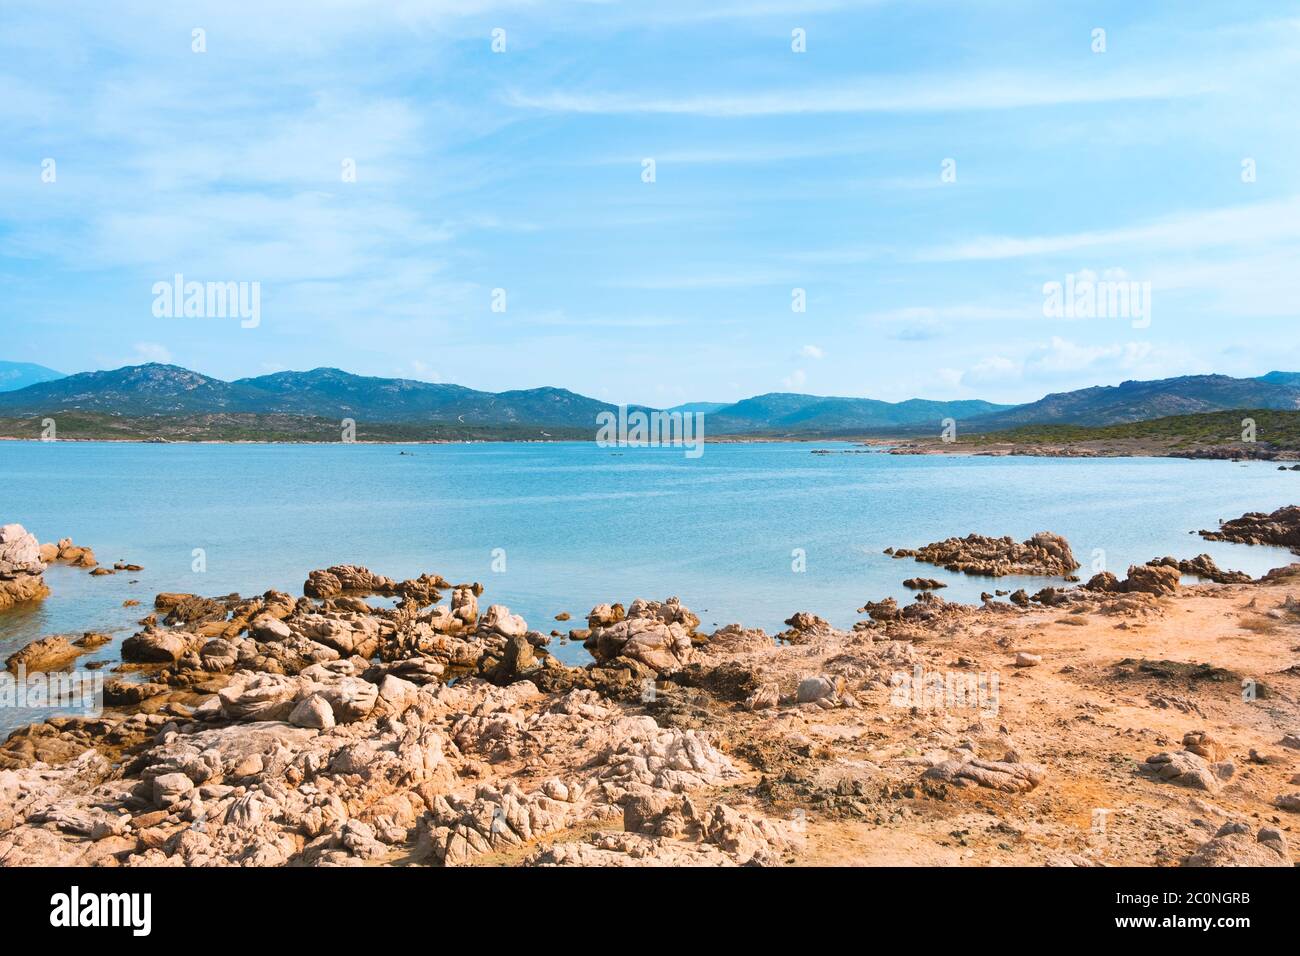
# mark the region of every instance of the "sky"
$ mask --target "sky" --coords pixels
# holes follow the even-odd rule
[[[0,4],[0,357],[75,372],[160,360],[226,379],[323,366],[495,390],[555,385],[612,402],[732,401],[764,392],[1019,402],[1074,388],[1185,374],[1300,370],[1300,123],[1300,3],[964,1],[957,0],[601,2],[230,0],[211,3]],[[187,281],[258,284],[257,325],[227,315],[158,316],[155,287],[179,274]],[[1108,315],[1052,312],[1046,287],[1083,280],[1115,282],[1150,307]]]

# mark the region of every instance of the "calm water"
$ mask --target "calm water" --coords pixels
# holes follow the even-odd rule
[[[83,570],[55,567],[46,576],[54,595],[31,610],[0,614],[0,657],[42,635],[97,629],[128,636],[159,590],[254,594],[272,587],[298,595],[308,570],[340,563],[359,563],[396,579],[434,571],[453,581],[480,580],[487,587],[484,603],[506,603],[538,630],[550,631],[560,610],[579,618],[595,603],[679,595],[709,627],[737,620],[776,631],[793,611],[809,609],[844,627],[857,620],[856,607],[887,595],[910,599],[900,580],[919,573],[948,580],[947,599],[973,600],[996,583],[882,555],[887,546],[913,546],[970,531],[1023,538],[1043,529],[1065,534],[1087,572],[1094,549],[1104,549],[1108,568],[1122,574],[1129,564],[1168,554],[1183,558],[1207,550],[1222,566],[1258,574],[1291,558],[1284,550],[1207,543],[1187,533],[1249,510],[1268,510],[1300,500],[1300,473],[1278,472],[1275,465],[1150,459],[1068,459],[895,456],[879,453],[814,455],[812,448],[850,449],[837,444],[709,444],[703,458],[687,460],[680,449],[603,449],[589,443],[378,446],[372,445],[185,445],[0,442],[0,522],[20,522],[45,542],[66,536],[94,548],[102,563],[125,558],[146,570],[93,579]],[[570,662],[584,659],[580,644],[554,648]],[[793,549],[806,552],[806,572],[792,572]],[[996,587],[1041,586],[1044,581],[1001,579]],[[194,549],[205,551],[206,572],[192,571]],[[493,571],[493,549],[504,549],[505,573]],[[115,644],[84,660],[116,658]],[[145,607],[123,609],[127,598]]]

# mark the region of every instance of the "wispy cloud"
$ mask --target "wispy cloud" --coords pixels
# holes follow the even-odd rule
[[[1300,196],[1283,199],[1186,213],[1141,224],[1094,231],[1022,237],[1000,235],[986,236],[920,251],[917,260],[934,262],[973,261],[1052,256],[1083,251],[1140,249],[1144,252],[1199,249],[1247,244],[1256,245],[1300,239]]]
[[[513,107],[563,113],[608,114],[672,114],[714,117],[755,117],[800,114],[929,113],[979,111],[1146,100],[1162,100],[1206,94],[1222,87],[1203,75],[1130,74],[1062,79],[1058,74],[983,74],[971,75],[865,78],[830,87],[667,97],[648,93],[532,92],[516,89],[505,95],[505,102]]]

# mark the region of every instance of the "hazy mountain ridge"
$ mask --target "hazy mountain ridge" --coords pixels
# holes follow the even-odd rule
[[[1300,373],[1272,372],[1259,378],[1239,379],[1224,375],[1185,376],[1151,381],[1126,381],[1116,386],[1098,386],[1070,392],[1050,394],[1037,401],[1002,411],[973,417],[962,423],[967,431],[1004,428],[1033,424],[1111,425],[1179,415],[1252,408],[1284,410],[1300,409]]]
[[[63,373],[35,363],[0,361],[0,392],[16,390],[35,384],[64,377]]]
[[[547,387],[491,393],[451,384],[355,375],[335,368],[280,372],[228,382],[175,366],[152,363],[106,371],[81,373],[0,392],[0,415],[30,415],[72,411],[120,416],[240,414],[251,415],[288,415],[389,424],[443,423],[475,427],[595,429],[597,414],[617,407],[561,388]],[[727,404],[694,401],[671,410],[705,412],[707,434],[823,435],[940,429],[942,420],[953,417],[965,433],[1038,424],[1111,425],[1170,416],[1245,408],[1300,409],[1300,373],[1278,372],[1244,380],[1222,375],[1189,376],[1056,393],[1024,405],[1001,405],[980,400],[887,402],[873,399],[770,393]]]

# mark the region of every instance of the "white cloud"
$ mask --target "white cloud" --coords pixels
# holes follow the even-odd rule
[[[635,93],[587,93],[511,91],[504,99],[513,107],[554,112],[596,114],[671,114],[716,117],[753,117],[801,114],[921,113],[999,110],[1038,106],[1169,99],[1213,92],[1217,87],[1201,75],[1123,74],[1115,71],[1102,80],[1094,76],[1069,79],[1058,76],[1003,73],[971,75],[874,77],[829,88],[667,97]]]
[[[1055,335],[1044,343],[1033,344],[1016,356],[996,355],[985,358],[961,373],[961,385],[973,388],[1018,383],[1041,384],[1053,390],[1065,390],[1086,385],[1105,384],[1115,378],[1153,379],[1199,371],[1199,364],[1188,353],[1176,347],[1161,348],[1148,341],[1136,341],[1099,345],[1084,345]]]
[[[172,364],[173,360],[171,352],[164,346],[155,342],[136,342],[133,347],[134,355],[133,360],[124,364],[158,363],[163,364]]]
[[[800,355],[807,358],[819,360],[825,357],[825,351],[816,345],[809,344],[803,346],[800,350]]]
[[[786,388],[799,388],[805,385],[807,380],[807,375],[803,369],[796,369],[782,381]]]
[[[1293,196],[1281,200],[1204,210],[1155,220],[1143,224],[1112,229],[1047,236],[988,236],[922,251],[915,258],[929,262],[978,261],[1059,255],[1086,250],[1113,250],[1130,249],[1149,254],[1154,251],[1178,251],[1239,245],[1265,245],[1279,241],[1300,240],[1300,197]]]

